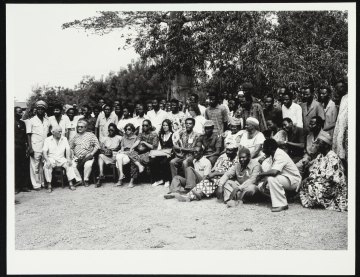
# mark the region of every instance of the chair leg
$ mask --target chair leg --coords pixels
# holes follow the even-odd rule
[[[64,176],[66,173],[65,174],[63,167],[61,171],[62,172],[61,177],[62,188],[64,188]]]
[[[116,180],[116,166],[114,166],[116,165],[112,166],[113,172],[113,181],[115,184]]]

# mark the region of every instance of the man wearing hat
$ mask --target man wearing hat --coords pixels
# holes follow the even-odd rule
[[[214,133],[214,125],[213,121],[209,120],[205,121],[204,126],[205,134],[198,137],[196,144],[196,146],[201,147],[203,148],[203,152],[204,156],[205,157],[211,162],[212,166],[214,165],[220,154],[221,150],[222,140],[221,142],[221,137]]]
[[[239,163],[237,155],[237,151],[238,149],[235,143],[231,143],[226,146],[226,153],[222,154],[217,160],[215,165],[212,169],[207,178],[198,183],[187,195],[181,196],[181,195],[176,198],[180,201],[187,202],[194,200],[201,200],[203,196],[209,197],[213,195],[218,186],[220,178],[227,172],[230,168]]]
[[[243,199],[249,200],[254,198],[255,196],[259,195],[259,190],[256,184],[256,179],[257,175],[261,172],[261,165],[255,160],[250,159],[250,150],[244,147],[240,149],[238,155],[239,163],[230,168],[220,179],[219,183],[219,187],[216,193],[219,200],[224,200],[224,203],[227,203],[228,207],[232,207],[242,203]]]
[[[260,191],[264,191],[264,187],[265,189],[267,184],[269,187],[272,204],[272,212],[279,212],[288,209],[288,205],[286,196],[285,191],[294,192],[297,188],[301,181],[301,177],[300,173],[298,169],[290,157],[283,150],[278,147],[278,143],[273,139],[266,139],[263,145],[263,151],[266,156],[271,156],[272,161],[270,169],[268,171],[258,174],[256,181],[260,181],[263,177],[267,177],[261,186]]]
[[[42,154],[44,142],[49,132],[50,124],[49,120],[44,117],[47,106],[45,101],[40,100],[36,102],[37,113],[34,117],[29,120],[26,127],[26,131],[28,139],[29,150],[30,160],[30,175],[32,184],[35,190],[40,190],[44,184],[42,171],[43,167],[43,156]]]

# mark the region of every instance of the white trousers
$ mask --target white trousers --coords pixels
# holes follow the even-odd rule
[[[34,156],[32,158],[30,155],[30,176],[32,184],[34,189],[43,187],[44,186],[43,173],[43,157],[41,152],[34,152]]]
[[[285,193],[285,189],[287,191],[292,191],[296,190],[298,183],[298,182],[291,184],[290,180],[286,177],[282,175],[278,175],[275,177],[270,177],[270,175],[267,179],[270,190],[271,199],[272,203],[272,207],[279,207],[288,205],[287,200]]]
[[[93,161],[94,163],[94,157],[93,159],[86,161],[84,165],[84,181],[89,181],[89,177],[91,173],[92,169]],[[77,161],[76,163],[74,159],[73,161],[73,166],[74,172],[76,177],[75,177],[77,182],[82,180],[81,177],[81,176],[76,166],[77,166]],[[75,157],[74,158],[75,160]]]
[[[130,160],[127,154],[123,153],[118,153],[116,156],[116,166],[118,169],[118,161],[119,163],[122,159],[122,164],[125,165],[131,162],[130,161]]]
[[[76,176],[73,167],[69,167],[67,164],[67,160],[65,157],[58,160],[57,160],[50,158],[49,159],[55,166],[62,167],[66,170],[66,174],[69,182],[74,179],[76,178]],[[52,167],[48,168],[47,167],[48,163],[46,162],[45,161],[44,170],[45,178],[47,182],[51,182],[52,178],[52,173],[53,169]],[[76,180],[79,181],[81,180]]]

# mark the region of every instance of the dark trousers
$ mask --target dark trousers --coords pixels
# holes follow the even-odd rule
[[[170,162],[173,158],[172,156],[168,157],[164,156],[158,156],[154,158],[150,158],[149,163],[149,165],[151,172],[154,181],[158,181],[162,180],[165,182],[171,182],[172,178],[170,167]]]
[[[30,172],[29,157],[26,157],[26,150],[22,149],[23,150],[15,150],[15,166],[14,170],[15,172],[15,189],[20,191],[21,190],[26,187],[29,181],[30,176]]]

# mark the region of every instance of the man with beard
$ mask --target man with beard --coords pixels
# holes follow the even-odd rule
[[[226,108],[222,105],[219,104],[219,95],[215,93],[210,93],[209,96],[210,101],[210,105],[205,111],[205,119],[210,120],[214,123],[214,133],[218,134],[218,135],[223,133],[227,128],[228,116],[228,112]]]
[[[282,110],[275,107],[274,106],[274,97],[270,94],[269,94],[264,97],[264,106],[263,113],[266,121],[270,119],[275,121],[274,122],[277,126],[281,126],[282,124]]]
[[[324,125],[324,122],[322,118],[318,116],[315,116],[310,119],[309,125],[309,129],[310,133],[309,133],[305,142],[304,153],[304,155],[302,159],[295,164],[298,168],[300,173],[303,174],[309,162],[314,158],[315,158],[314,155],[317,155],[318,152],[314,142],[316,141],[318,136]]]
[[[282,109],[282,117],[285,118],[290,118],[295,126],[301,128],[303,128],[302,112],[302,110],[301,106],[293,102],[293,94],[286,89],[282,96],[282,104],[283,102]]]
[[[104,110],[102,114],[101,112],[99,116],[97,119],[95,126],[95,134],[96,136],[99,140],[101,142],[106,138],[108,137],[108,127],[110,123],[114,123],[115,125],[116,119],[116,115],[112,114],[111,113],[111,106],[107,104],[105,104]]]
[[[70,122],[69,118],[65,115],[62,115],[63,106],[59,103],[58,103],[53,106],[53,116],[50,116],[48,119],[50,123],[51,127],[51,129],[54,129],[55,127],[60,126],[62,131],[62,136],[65,136],[68,140],[69,138],[68,130],[70,127]]]
[[[48,119],[44,117],[47,106],[46,102],[40,100],[36,102],[37,111],[37,115],[30,119],[26,127],[26,131],[28,140],[30,160],[30,176],[33,187],[36,191],[41,190],[41,187],[44,186],[42,173],[43,169],[43,160],[42,151],[45,140],[50,130],[50,123]]]
[[[309,129],[309,122],[312,117],[317,116],[322,117],[320,118],[324,119],[324,111],[323,107],[319,102],[314,99],[314,88],[308,85],[303,87],[302,99],[303,103],[301,104],[302,112],[303,128],[307,130]]]
[[[201,181],[185,196],[178,196],[182,201],[189,202],[195,200],[201,200],[204,196],[209,197],[213,195],[219,184],[221,178],[228,170],[240,162],[237,156],[237,151],[238,149],[236,145],[231,143],[226,146],[226,153],[222,154],[217,160],[215,165],[205,179]]]
[[[249,200],[254,200],[257,195],[259,194],[259,190],[256,184],[256,179],[257,175],[261,172],[261,165],[256,161],[250,159],[250,153],[249,149],[245,148],[240,148],[238,156],[239,163],[230,168],[221,178],[219,182],[219,187],[217,193],[216,191],[219,200],[224,200],[228,207],[236,206],[243,202],[244,199]]]
[[[15,194],[19,193],[20,191],[29,192],[30,190],[26,187],[29,168],[28,158],[29,160],[26,132],[26,127],[25,122],[21,120],[23,113],[22,108],[18,106],[14,108],[15,116],[15,137],[14,135],[15,141],[15,168],[14,166],[15,174]]]
[[[319,102],[323,105],[324,111],[324,115],[325,119],[324,126],[323,130],[328,132],[332,137],[337,118],[339,109],[336,105],[334,101],[330,99],[331,93],[330,89],[329,87],[321,86],[319,89]]]
[[[266,139],[263,145],[263,151],[266,156],[271,156],[272,163],[269,170],[263,173],[259,173],[256,179],[256,182],[259,182],[262,178],[266,177],[265,181],[264,181],[260,187],[260,192],[264,192],[267,186],[269,187],[272,204],[272,212],[278,212],[288,209],[288,205],[286,196],[285,191],[292,192],[296,190],[298,186],[301,182],[301,176],[296,166],[289,156],[281,149],[278,146],[277,142],[273,139]]]
[[[302,159],[305,144],[306,134],[307,136],[306,132],[307,131],[302,128],[295,126],[290,118],[284,118],[283,121],[283,128],[286,132],[287,133],[288,141],[278,141],[279,145],[286,144],[289,148],[289,155],[294,162],[295,163]]]

